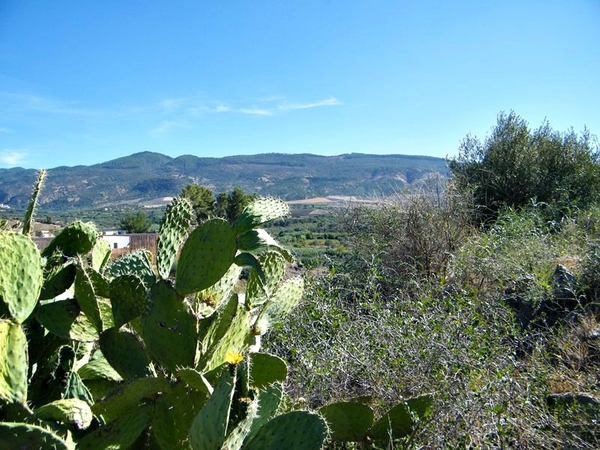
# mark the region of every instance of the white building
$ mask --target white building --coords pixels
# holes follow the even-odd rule
[[[124,249],[130,247],[131,240],[129,235],[118,234],[118,232],[108,231],[110,232],[104,232],[101,238],[106,241],[110,244],[111,249]]]

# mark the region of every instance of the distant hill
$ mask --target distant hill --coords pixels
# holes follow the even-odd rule
[[[48,177],[39,202],[47,208],[100,207],[123,203],[142,202],[157,198],[178,195],[184,186],[192,183],[205,186],[216,192],[227,192],[237,185],[247,192],[275,196],[288,200],[335,195],[358,196],[387,195],[405,186],[419,184],[434,175],[446,176],[448,172],[445,159],[423,156],[348,154],[336,156],[321,156],[310,154],[265,154],[216,158],[204,158],[188,155],[174,158],[153,152],[142,152],[96,165],[68,167],[62,166],[48,170]],[[36,175],[34,169],[12,168],[0,170],[0,203],[21,208],[27,204]]]

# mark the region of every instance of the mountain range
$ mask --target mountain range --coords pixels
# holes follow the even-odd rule
[[[90,166],[58,167],[49,170],[39,203],[48,208],[103,207],[126,203],[141,203],[160,198],[178,195],[187,184],[198,184],[209,188],[216,193],[230,191],[237,186],[246,192],[274,196],[287,200],[338,195],[349,196],[386,196],[406,186],[422,183],[433,176],[448,176],[447,160],[433,157],[405,155],[373,155],[353,153],[334,156],[320,156],[312,154],[282,154],[278,153],[212,158],[185,155],[173,158],[159,153],[143,152]],[[20,209],[28,203],[37,172],[31,168],[0,169],[0,203]]]

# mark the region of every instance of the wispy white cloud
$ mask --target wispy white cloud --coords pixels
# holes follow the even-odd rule
[[[11,133],[11,130],[7,128],[1,127],[0,128],[0,133]]]
[[[256,108],[241,108],[233,111],[243,114],[250,115],[266,116],[271,115],[272,115],[273,111],[268,109]]]
[[[187,124],[183,122],[177,121],[168,120],[164,121],[158,126],[150,131],[150,135],[154,137],[158,137],[163,136],[178,128],[187,128]]]
[[[283,103],[278,105],[278,109],[283,111],[288,110],[308,109],[329,106],[336,106],[341,105],[341,102],[334,97],[328,97],[328,98],[318,101],[307,103]]]
[[[0,163],[11,166],[15,166],[19,164],[24,161],[27,156],[27,152],[23,151],[16,150],[10,149],[2,149],[0,152]]]
[[[245,106],[242,101],[228,101],[215,100],[206,102],[198,98],[191,97],[185,98],[171,98],[163,100],[160,104],[163,112],[170,114],[181,114],[186,113],[193,116],[197,116],[202,114],[221,113],[227,113],[260,116],[270,116],[290,111],[323,107],[336,106],[343,104],[338,99],[332,96],[320,100],[309,102],[292,102],[286,101],[286,97],[280,96],[273,96],[254,99],[252,106]]]
[[[218,104],[214,109],[215,112],[230,112],[231,110],[231,108],[229,106],[221,104]]]

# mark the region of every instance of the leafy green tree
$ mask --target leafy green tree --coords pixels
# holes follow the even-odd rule
[[[229,203],[229,197],[227,193],[223,192],[217,196],[215,206],[215,215],[218,217],[227,218],[227,211]]]
[[[460,188],[471,190],[478,209],[478,220],[484,222],[495,219],[500,209],[507,206],[518,207],[536,202],[550,204],[553,210],[562,215],[574,207],[583,207],[600,200],[600,161],[596,142],[586,129],[581,136],[572,131],[562,133],[555,131],[545,121],[536,131],[531,131],[526,121],[512,111],[508,114],[500,113],[490,136],[483,142],[469,134],[461,143],[458,157],[448,161],[452,176]]]
[[[146,215],[144,211],[140,211],[136,213],[131,212],[127,212],[121,219],[120,223],[120,227],[128,233],[143,233],[149,231],[153,224]]]
[[[215,203],[214,195],[213,191],[205,187],[192,184],[190,184],[183,189],[181,195],[189,199],[192,204],[198,221],[203,221],[214,215]]]
[[[238,187],[235,187],[232,192],[228,195],[228,199],[226,211],[226,218],[232,223],[236,220],[243,210],[251,201],[255,197],[250,195],[246,195],[242,189]]]

